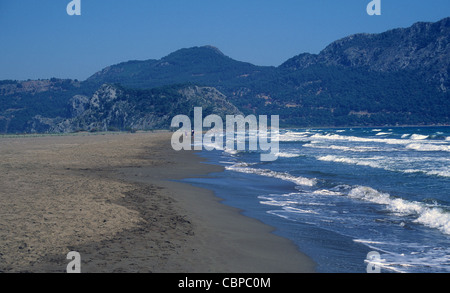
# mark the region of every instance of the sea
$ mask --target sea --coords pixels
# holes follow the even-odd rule
[[[201,156],[207,159],[207,164],[222,165],[226,171],[212,174],[205,178],[195,178],[183,180],[192,184],[213,190],[223,203],[240,209],[244,215],[254,218],[275,228],[273,233],[289,239],[317,264],[316,270],[320,273],[359,273],[372,272],[375,264],[381,273],[450,273],[450,127],[382,127],[368,128],[280,129],[278,159],[271,162],[261,162],[259,151],[216,150],[199,152]],[[368,257],[372,254],[378,255],[376,259]]]

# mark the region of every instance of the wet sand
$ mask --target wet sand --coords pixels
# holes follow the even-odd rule
[[[50,137],[0,138],[0,268],[0,272],[65,272],[69,261],[65,259],[68,252],[77,250],[81,255],[81,272],[86,273],[126,272],[131,273],[279,273],[314,272],[314,264],[308,257],[298,251],[291,241],[272,234],[273,228],[253,219],[241,215],[240,211],[222,204],[212,191],[173,180],[196,177],[222,171],[221,167],[202,163],[202,159],[193,152],[174,152],[170,145],[170,133],[137,133],[130,134],[86,135]]]

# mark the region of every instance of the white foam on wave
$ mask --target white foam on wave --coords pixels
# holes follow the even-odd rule
[[[372,244],[376,244],[380,245],[381,244],[387,244],[387,242],[376,241],[372,240],[358,239],[354,239],[353,241],[357,243],[360,243],[368,245]],[[374,246],[373,248],[375,248]]]
[[[403,135],[402,138],[393,138],[371,137],[364,137],[350,136],[335,134],[322,134],[318,133],[310,135],[303,133],[300,135],[296,135],[296,133],[289,133],[289,135],[283,137],[280,141],[311,141],[311,143],[314,143],[326,141],[356,142],[363,143],[382,143],[392,145],[406,145],[420,142],[421,144],[432,145],[436,144],[441,146],[443,141],[426,140],[430,136],[416,134],[408,135]],[[392,133],[385,132],[376,134],[377,136],[386,135]]]
[[[279,134],[279,141],[282,142],[288,142],[303,141],[309,137],[312,133],[310,132],[287,132],[283,134]]]
[[[301,154],[292,153],[280,152],[275,155],[276,156],[283,158],[293,158],[301,156],[299,155]]]
[[[424,172],[429,175],[433,175],[443,177],[450,177],[450,170],[432,170],[434,171],[430,171]]]
[[[299,176],[294,176],[286,172],[278,172],[267,169],[262,169],[246,167],[241,166],[237,164],[236,165],[224,167],[228,170],[244,173],[276,178],[295,183],[295,184],[303,186],[312,186],[316,185],[317,181],[316,179],[307,178]]]
[[[408,144],[405,148],[414,150],[419,151],[443,151],[450,152],[450,145],[434,144],[429,144],[411,143],[413,144]]]
[[[380,132],[375,135],[378,136],[388,135],[392,134],[392,132]]]
[[[323,161],[334,162],[350,164],[364,166],[368,166],[374,168],[384,168],[378,162],[377,164],[378,161],[384,158],[385,157],[380,157],[374,156],[376,157],[366,158],[365,160],[361,159],[355,159],[347,157],[344,157],[332,155],[326,155],[328,156],[323,156],[317,157],[317,160]]]
[[[380,259],[375,263],[382,268],[396,272],[403,273],[422,271],[429,272],[431,267],[440,271],[450,271],[448,255],[450,254],[450,248],[438,247],[440,248],[424,246],[422,244],[412,243],[401,243],[385,241],[378,241],[370,239],[355,239],[354,242],[363,244],[377,251],[381,252]],[[392,251],[398,251],[400,246],[404,247],[408,247],[409,253],[396,253]]]
[[[243,168],[255,165],[258,163],[249,163],[243,162],[239,162],[237,163],[232,163],[233,165],[229,168]]]
[[[235,155],[239,153],[238,152],[237,150],[225,148],[224,151],[226,153],[231,155]]]
[[[316,211],[303,209],[291,207],[289,206],[287,206],[283,208],[286,212],[296,213],[305,214],[313,214],[318,215],[318,213]]]
[[[440,208],[433,207],[429,207],[422,203],[409,201],[399,198],[393,198],[387,193],[383,193],[369,187],[359,186],[354,188],[349,192],[348,196],[352,198],[366,201],[386,206],[389,211],[401,216],[412,216],[416,218],[413,222],[421,224],[431,228],[435,228],[448,235],[450,235],[450,214]]]
[[[320,189],[322,190],[317,190],[311,193],[314,194],[320,195],[333,196],[340,196],[344,195],[340,192],[324,189]]]
[[[422,164],[424,169],[414,169],[408,168],[408,164],[416,163],[419,161],[424,162],[428,160],[435,161],[439,159],[434,158],[422,157],[418,158],[402,157],[391,158],[387,157],[379,156],[373,156],[369,158],[352,158],[343,156],[328,155],[324,156],[320,156],[316,157],[317,160],[322,161],[341,163],[353,165],[364,166],[375,168],[383,169],[387,171],[400,172],[408,174],[415,173],[420,173],[432,176],[446,177],[450,177],[450,167],[444,167],[437,169],[431,170],[427,170],[426,166]],[[438,160],[444,164],[444,163],[450,159],[445,158],[441,158]]]
[[[446,177],[450,177],[450,170],[432,170],[432,171],[413,169],[409,169],[402,171],[405,173],[422,173],[433,176]]]
[[[283,218],[289,220],[291,220],[292,214],[308,214],[317,215],[318,213],[312,210],[308,210],[290,207],[283,207],[282,210],[275,210],[267,211],[267,213],[275,216]],[[310,223],[307,221],[305,221],[305,223]],[[264,202],[260,202],[263,204],[264,204]]]
[[[430,136],[426,135],[412,134],[410,138],[414,140],[424,140],[428,138]]]
[[[332,140],[336,141],[353,142],[373,142],[378,143],[395,144],[402,145],[406,143],[404,139],[384,138],[367,138],[352,136],[346,136],[334,134],[329,134],[325,135],[319,134],[315,134],[310,137],[310,139],[321,140]]]
[[[348,152],[363,152],[380,151],[380,148],[375,147],[361,146],[351,146],[353,147],[334,145],[322,145],[316,142],[311,142],[313,143],[303,145],[303,147],[313,148],[322,149],[330,149]]]
[[[259,203],[272,206],[276,206],[281,207],[288,206],[292,204],[296,204],[296,202],[288,200],[282,199],[284,200],[280,200],[277,198],[275,198],[275,195],[270,195],[266,196],[258,196],[258,199],[263,200]],[[288,198],[292,195],[290,194],[286,194],[284,195],[276,195],[276,197],[281,197]]]

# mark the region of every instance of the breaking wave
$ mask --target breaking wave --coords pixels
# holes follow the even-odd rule
[[[431,228],[435,228],[448,235],[450,235],[450,213],[440,208],[434,207],[430,207],[423,203],[409,201],[399,198],[394,198],[387,193],[383,193],[369,187],[361,186],[353,188],[349,193],[348,196],[352,198],[366,201],[377,204],[384,205],[389,211],[401,216],[411,216],[416,218],[413,222],[425,225]]]
[[[254,174],[263,176],[276,178],[295,183],[295,184],[303,186],[313,186],[317,183],[316,179],[307,178],[299,176],[294,176],[286,172],[278,172],[267,169],[252,168],[245,164],[240,163],[225,167],[227,171],[228,170],[244,173],[250,174]]]

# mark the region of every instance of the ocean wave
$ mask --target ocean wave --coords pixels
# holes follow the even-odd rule
[[[392,134],[392,132],[381,132],[376,134],[376,137],[366,137],[350,136],[330,133],[326,134],[318,133],[313,134],[310,132],[288,132],[280,136],[280,142],[308,142],[315,143],[327,141],[353,142],[364,143],[382,143],[392,145],[403,145],[416,144],[446,146],[442,144],[450,140],[448,136],[445,140],[431,140],[429,135],[411,134],[405,134],[400,137],[402,138],[384,138],[379,136],[385,135]]]
[[[380,151],[381,149],[377,147],[359,146],[354,146],[350,147],[346,146],[330,145],[322,145],[318,143],[310,143],[308,144],[304,144],[303,147],[313,148],[322,149],[330,149],[348,152],[365,152]]]
[[[376,156],[377,157],[366,158],[366,160],[349,158],[347,157],[343,157],[332,155],[326,155],[328,156],[323,156],[317,157],[317,160],[323,161],[334,162],[350,164],[364,166],[368,166],[374,168],[383,168],[377,161],[384,159],[384,157],[380,157]]]
[[[312,193],[315,194],[322,195],[333,196],[342,196],[343,194],[343,193],[336,191],[329,190],[325,189],[320,189],[322,190],[317,190]]]
[[[246,166],[242,166],[238,164],[234,164],[236,165],[224,167],[228,170],[244,173],[276,178],[295,183],[295,184],[303,186],[312,186],[316,185],[317,181],[316,179],[307,178],[299,176],[294,176],[286,172],[278,172],[266,169],[251,168]]]
[[[288,199],[293,195],[298,195],[295,193],[293,194],[280,195],[258,196],[258,199],[262,200],[259,203],[270,206],[282,207],[285,212],[290,213],[310,214],[314,214],[318,215],[319,214],[315,211],[310,209],[303,209],[296,207],[292,207],[295,206],[297,202],[283,199],[285,200],[280,200],[279,198],[280,196]]]
[[[443,177],[450,177],[450,171],[448,170],[434,170],[432,171],[426,171],[426,174],[431,175],[433,175]]]
[[[407,174],[420,173],[432,176],[446,177],[450,177],[450,169],[446,167],[443,169],[427,170],[425,165],[422,169],[414,169],[408,168],[408,164],[416,163],[419,161],[423,162],[427,160],[441,161],[443,163],[449,160],[446,158],[439,158],[441,159],[423,157],[419,158],[400,158],[402,157],[392,158],[379,156],[375,156],[368,158],[353,158],[341,156],[329,155],[324,156],[320,156],[316,157],[317,160],[322,161],[341,163],[353,165],[363,166],[367,166],[373,168],[377,168],[387,170],[385,171],[399,172]]]
[[[446,208],[435,203],[431,204],[423,202],[411,201],[401,198],[397,198],[392,196],[388,193],[381,192],[370,187],[364,186],[355,186],[348,188],[343,192],[326,189],[321,189],[305,194],[324,196],[346,196],[351,199],[369,202],[373,204],[382,205],[389,212],[401,218],[398,224],[403,227],[409,222],[425,226],[429,228],[436,229],[447,235],[450,235],[450,214]],[[305,206],[312,206],[311,198],[301,199],[306,195],[299,193],[289,193],[281,195],[266,195],[258,197],[262,204],[273,206],[281,207],[286,218],[290,218],[288,213],[320,214],[326,218],[327,216],[322,215],[321,208],[308,208]],[[361,240],[360,243],[371,244],[383,244],[377,241],[367,241]],[[325,205],[322,201],[319,205]]]
[[[325,140],[345,141],[352,142],[374,142],[378,143],[397,144],[403,144],[406,142],[402,139],[374,138],[366,138],[354,136],[346,136],[334,134],[325,134],[327,135],[319,134],[315,134],[310,137],[310,139]]]
[[[423,203],[410,201],[399,198],[394,198],[387,193],[383,193],[369,187],[359,186],[351,190],[348,195],[351,198],[362,200],[381,205],[385,205],[388,210],[400,216],[412,216],[416,218],[413,222],[424,225],[428,227],[437,229],[450,236],[450,213],[447,212],[440,208],[430,207]]]
[[[450,152],[450,145],[430,144],[423,144],[417,143],[413,143],[412,144],[408,144],[405,148],[414,150],[419,151],[443,151]]]
[[[353,241],[357,243],[360,243],[365,244],[369,246],[372,244],[385,245],[389,243],[385,242],[377,241],[372,240],[360,239],[354,239]],[[373,247],[371,248],[375,248],[377,247]]]
[[[296,202],[285,200],[282,201],[276,198],[275,197],[274,195],[271,195],[267,196],[258,196],[258,199],[263,200],[259,203],[266,205],[282,207],[287,206],[292,204],[296,204]],[[285,195],[280,195],[283,197],[289,198],[291,194],[287,194]]]
[[[432,170],[432,171],[413,169],[407,169],[402,172],[404,173],[421,173],[432,176],[446,177],[450,177],[450,170]]]
[[[307,210],[288,206],[283,208],[286,212],[296,213],[305,214],[313,214],[318,215],[318,213],[316,211],[312,210]]]
[[[279,141],[282,142],[290,142],[303,141],[309,137],[312,133],[310,132],[286,132],[288,133],[280,134],[279,137]]]
[[[379,222],[379,217],[370,217],[376,219],[375,223],[366,222],[367,226],[358,223],[355,227],[355,234],[349,233],[346,227],[350,228],[360,220],[362,215],[356,210],[354,216],[351,210],[339,212],[333,209],[333,204],[347,198],[351,200],[368,202],[383,207],[380,222],[392,224],[407,228],[414,224],[437,230],[446,235],[450,235],[450,214],[445,207],[435,203],[418,202],[394,197],[387,193],[378,191],[372,188],[364,186],[353,186],[343,185],[338,188],[324,189],[319,189],[313,192],[302,192],[282,194],[259,195],[260,203],[274,208],[267,213],[290,220],[300,220],[301,222],[329,229],[336,227],[346,235],[354,235],[354,242],[363,244],[381,253],[380,266],[387,270],[398,272],[413,272],[430,271],[430,269],[445,270],[450,270],[448,256],[449,248],[424,245],[416,242],[394,240],[383,234],[374,233],[372,239],[366,239],[367,233],[362,233],[365,228]],[[332,199],[328,200],[322,196],[339,196],[339,200]],[[396,217],[386,216],[386,212],[390,213]]]
[[[250,166],[257,165],[257,163],[252,163],[242,162],[238,162],[236,163],[232,163],[232,166],[229,168],[245,168]]]
[[[448,264],[448,256],[450,252],[450,248],[441,248],[437,249],[420,245],[416,243],[400,243],[388,241],[381,241],[369,239],[353,239],[354,242],[366,245],[372,249],[381,252],[380,259],[375,263],[384,269],[400,273],[417,272],[417,269],[423,268],[427,273],[432,268],[439,269],[443,271],[450,271]],[[408,254],[392,252],[400,250],[399,246],[407,247],[410,252]]]
[[[280,152],[275,155],[276,156],[284,158],[293,158],[301,156],[299,155],[301,154],[292,153]]]
[[[369,138],[353,136],[348,136],[333,134],[325,134],[327,135],[319,134],[315,134],[307,138],[313,142],[330,141],[350,142],[365,143],[381,143],[391,145],[404,145],[412,143],[418,140],[416,140],[401,138],[387,138],[375,137]],[[436,142],[430,141],[423,142],[426,143],[434,143]]]
[[[412,134],[410,138],[414,140],[424,140],[430,137],[427,135]]]
[[[402,171],[402,172],[407,174],[416,173],[420,173],[425,174],[431,176],[446,177],[450,177],[450,170],[428,170],[410,169],[407,169]]]

